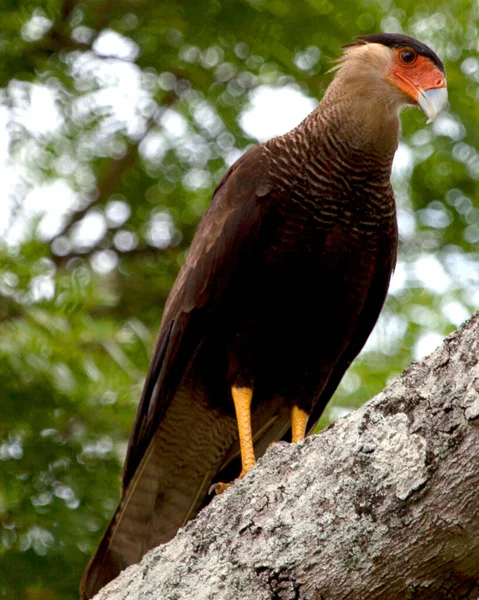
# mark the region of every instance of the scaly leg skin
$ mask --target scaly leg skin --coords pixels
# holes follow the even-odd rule
[[[294,443],[304,439],[306,432],[307,425],[309,417],[309,414],[305,411],[297,406],[293,406],[291,412],[292,441]]]
[[[239,437],[242,465],[242,470],[239,476],[241,478],[253,467],[256,461],[255,459],[253,439],[251,423],[251,405],[253,390],[247,387],[237,387],[233,386],[231,391],[235,408]],[[222,493],[231,483],[219,483],[212,485],[209,492],[215,491],[216,495]]]
[[[303,410],[296,406],[293,406],[291,410],[292,443],[294,443],[299,441],[305,438],[309,414]],[[272,441],[267,445],[267,450],[273,446],[279,444],[288,444],[284,441]]]

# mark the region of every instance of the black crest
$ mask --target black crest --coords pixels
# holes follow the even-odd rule
[[[445,68],[443,63],[434,51],[425,44],[409,36],[403,34],[387,33],[380,33],[378,34],[373,34],[357,36],[355,39],[356,41],[346,45],[344,48],[370,43],[378,43],[393,48],[411,47],[419,54],[428,58],[445,74]]]

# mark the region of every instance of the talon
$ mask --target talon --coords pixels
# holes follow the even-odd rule
[[[214,493],[217,495],[221,494],[230,486],[234,483],[236,479],[231,482],[227,483],[219,482],[211,485],[208,491],[209,496]],[[252,467],[242,470],[237,479],[242,479]]]
[[[232,483],[228,483],[218,482],[219,483],[212,484],[209,489],[208,492],[209,495],[215,494],[218,495],[222,494],[231,484]]]
[[[266,449],[267,452],[271,447],[272,447],[276,445],[284,446],[290,444],[284,440],[279,440],[277,441],[273,441],[269,443]]]

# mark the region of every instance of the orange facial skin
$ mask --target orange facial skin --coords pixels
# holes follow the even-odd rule
[[[407,95],[412,105],[418,105],[418,99],[420,90],[426,90],[446,87],[446,79],[444,74],[429,58],[419,55],[413,48],[407,47],[405,48],[396,48],[392,51],[394,52],[393,64],[390,70],[387,80]]]

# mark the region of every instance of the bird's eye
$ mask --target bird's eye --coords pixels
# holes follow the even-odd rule
[[[408,48],[409,49],[405,49],[401,50],[400,54],[400,58],[402,62],[406,64],[410,64],[414,63],[417,57],[417,53],[413,50]]]

